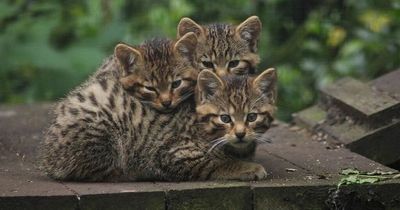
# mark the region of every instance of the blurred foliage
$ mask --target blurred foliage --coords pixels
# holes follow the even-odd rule
[[[362,79],[371,79],[399,67],[400,61],[400,2],[396,0],[379,1],[375,0],[328,0],[324,1],[312,0],[228,0],[224,1],[182,0],[161,1],[143,0],[100,0],[96,1],[60,0],[2,0],[0,4],[0,103],[30,103],[40,101],[54,100],[64,96],[67,92],[80,83],[99,66],[104,58],[113,52],[114,45],[120,41],[137,44],[148,38],[155,36],[164,36],[175,37],[177,24],[182,16],[188,16],[200,23],[220,22],[239,23],[251,15],[258,15],[264,24],[260,46],[262,63],[260,68],[277,67],[279,74],[279,118],[286,120],[290,119],[290,114],[312,104],[317,96],[317,88],[331,82],[340,77],[350,76]]]

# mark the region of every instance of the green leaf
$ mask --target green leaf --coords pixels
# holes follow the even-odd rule
[[[374,170],[374,171],[366,173],[368,175],[391,175],[396,173],[391,171],[386,171]]]
[[[367,183],[375,183],[381,180],[378,178],[361,178],[363,179],[358,179],[358,183],[362,184]]]
[[[348,168],[350,169],[345,169],[340,172],[340,174],[345,175],[356,174],[360,174],[360,172],[359,171],[355,169],[352,169]]]

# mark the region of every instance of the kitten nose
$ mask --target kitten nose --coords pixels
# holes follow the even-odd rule
[[[171,100],[165,100],[167,101],[162,101],[162,105],[167,108],[171,105],[172,101],[171,103]]]
[[[242,139],[246,134],[246,130],[245,126],[243,122],[236,122],[236,124],[234,128],[234,132],[236,136],[239,140],[243,140]]]
[[[227,70],[224,68],[217,68],[216,70],[216,74],[221,77],[226,75],[227,74]]]
[[[236,137],[241,140],[246,134],[245,132],[239,132],[235,133]]]

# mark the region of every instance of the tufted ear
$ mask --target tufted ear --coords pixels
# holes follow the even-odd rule
[[[179,38],[183,36],[187,33],[192,32],[198,37],[204,35],[204,31],[203,27],[198,24],[194,21],[189,18],[185,17],[180,20],[180,21],[177,28],[177,37]]]
[[[248,42],[250,49],[254,52],[258,51],[257,50],[257,45],[259,38],[262,26],[260,19],[256,16],[251,16],[243,22],[236,27],[236,34],[242,39]]]
[[[253,88],[257,91],[262,95],[267,97],[272,103],[275,103],[277,95],[277,77],[276,70],[273,68],[269,68],[256,77],[253,82]]]
[[[120,64],[126,74],[131,74],[133,70],[133,66],[142,60],[142,56],[139,50],[138,50],[133,47],[126,44],[120,43],[122,44],[117,44],[117,45],[114,50],[114,53]]]
[[[199,93],[201,97],[201,101],[205,100],[203,99],[208,99],[214,95],[219,91],[223,91],[224,87],[224,83],[223,82],[216,74],[209,70],[204,70],[199,73],[198,77],[197,86]]]
[[[183,58],[187,59],[188,61],[192,61],[194,57],[197,44],[197,39],[196,35],[192,32],[188,32],[190,33],[187,33],[176,42],[174,46],[174,51]]]

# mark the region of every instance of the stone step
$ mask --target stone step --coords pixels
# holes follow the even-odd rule
[[[303,127],[314,133],[317,139],[327,141],[332,146],[339,145],[341,144],[352,151],[385,165],[391,165],[400,160],[400,153],[398,148],[400,148],[400,120],[395,120],[387,125],[374,129],[370,129],[356,123],[349,118],[338,121],[329,121],[326,117],[327,115],[325,111],[318,106],[313,106],[293,115],[296,125]]]
[[[352,151],[385,165],[389,165],[394,163],[400,159],[400,154],[399,150],[400,146],[400,121],[396,121],[380,128],[369,130],[364,127],[354,123],[354,122],[345,120],[345,121],[332,124],[326,123],[321,124],[314,130],[317,132],[321,132],[329,136],[328,140],[335,143],[339,142],[345,145],[345,147]]]
[[[400,101],[400,69],[398,69],[382,76],[370,82],[370,86],[371,85],[375,88],[380,91],[385,92],[392,97]]]
[[[300,126],[309,130],[313,130],[316,126],[324,122],[326,120],[327,112],[317,105],[313,106],[305,109],[299,112],[292,114],[293,120],[294,121],[296,125]]]
[[[373,161],[372,161],[345,148],[333,148],[323,142],[320,142],[313,139],[309,132],[303,129],[294,129],[286,124],[279,124],[279,125],[271,129],[265,134],[265,138],[269,139],[274,143],[261,145],[258,150],[257,156],[266,157],[270,154],[283,159],[304,170],[311,172],[318,177],[336,178],[342,169],[351,168],[357,168],[363,171],[378,170],[385,170],[390,171],[394,170]],[[306,179],[311,177],[302,177]]]
[[[324,108],[330,111],[333,107],[339,109],[329,114],[336,115],[334,114],[350,116],[354,120],[362,123],[370,127],[376,128],[391,122],[394,118],[400,118],[400,101],[392,97],[385,92],[378,91],[377,89],[370,85],[351,78],[343,78],[331,85],[321,89],[320,101],[321,101]]]

